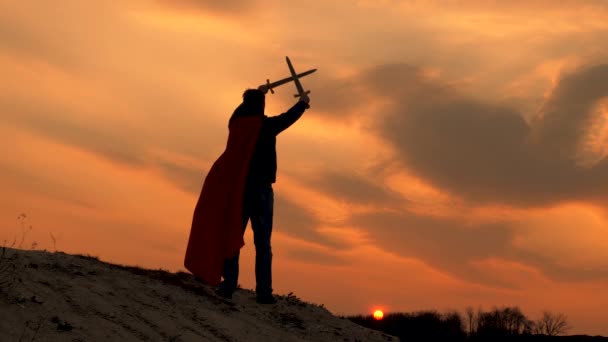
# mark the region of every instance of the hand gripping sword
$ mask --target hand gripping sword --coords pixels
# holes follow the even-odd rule
[[[305,91],[302,86],[299,80],[299,76],[297,75],[291,62],[289,58],[289,57],[286,56],[286,61],[288,65],[291,74],[294,82],[295,83],[298,94],[295,94],[294,97],[298,97],[302,98],[306,95],[310,93],[310,91]]]

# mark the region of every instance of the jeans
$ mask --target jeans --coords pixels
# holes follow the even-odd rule
[[[273,219],[274,195],[271,183],[262,185],[248,186],[245,193],[243,211],[243,234],[245,230],[248,222],[251,219],[251,225],[253,230],[256,253],[255,265],[256,287],[256,293],[259,295],[267,295],[272,294],[272,276],[271,267],[272,261],[271,238]],[[232,292],[236,289],[238,281],[239,267],[239,260],[240,252],[234,258],[224,260],[223,275],[224,280],[220,286],[223,290]]]

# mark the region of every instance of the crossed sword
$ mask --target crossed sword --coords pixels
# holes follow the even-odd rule
[[[266,84],[260,85],[257,89],[265,88],[273,94],[275,93],[273,89],[279,86],[293,81],[299,94],[295,94],[294,97],[302,97],[310,93],[310,90],[305,91],[300,81],[300,78],[308,75],[314,73],[318,69],[313,69],[303,72],[297,75],[289,57],[286,56],[286,61],[291,74],[291,76],[274,82],[270,82],[267,78]]]

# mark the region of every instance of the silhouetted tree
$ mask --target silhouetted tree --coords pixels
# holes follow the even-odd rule
[[[544,311],[542,317],[535,322],[534,327],[534,332],[540,334],[544,334],[550,336],[555,336],[563,334],[567,332],[570,328],[567,322],[567,318],[565,314],[559,313],[555,314],[548,311]]]
[[[443,314],[441,319],[443,328],[445,331],[447,336],[460,338],[464,338],[465,335],[464,330],[464,323],[462,317],[458,311],[450,311],[444,314]]]
[[[470,336],[472,336],[474,332],[475,320],[475,313],[473,308],[469,306],[465,309],[465,313],[467,322],[468,334]]]
[[[415,342],[419,341],[482,342],[488,341],[495,342],[528,341],[538,342],[543,341],[553,341],[553,336],[565,333],[569,327],[564,313],[554,314],[547,311],[535,322],[527,318],[518,306],[495,308],[487,312],[479,308],[476,313],[472,307],[467,307],[463,315],[456,311],[451,311],[441,314],[436,311],[423,311],[411,313],[388,313],[382,320],[377,320],[370,315],[366,316],[351,316],[347,318],[355,323],[399,337],[402,341]]]
[[[463,328],[463,322],[462,318],[458,312],[453,311],[442,315],[435,311],[423,311],[412,313],[396,313],[388,314],[381,320],[374,319],[371,315],[367,316],[350,316],[348,319],[358,324],[374,329],[379,330],[391,335],[399,337],[401,340],[413,342],[418,341],[453,341],[457,342],[466,340],[466,334]]]
[[[495,307],[493,310],[488,312],[478,311],[476,332],[478,336],[490,337],[495,336],[510,336],[526,334],[530,334],[532,331],[532,322],[528,320],[518,307],[504,307],[499,309]]]

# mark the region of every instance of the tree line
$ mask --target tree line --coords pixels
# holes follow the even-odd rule
[[[470,306],[462,313],[455,311],[440,313],[436,311],[422,311],[410,313],[388,313],[382,320],[377,320],[371,315],[366,316],[360,315],[345,317],[355,323],[399,337],[403,341],[427,341],[431,340],[442,341],[530,341],[544,340],[548,337],[562,335],[566,333],[570,328],[566,315],[547,311],[543,312],[541,316],[535,320],[529,319],[518,307],[495,307],[487,312],[481,309],[475,310]]]

